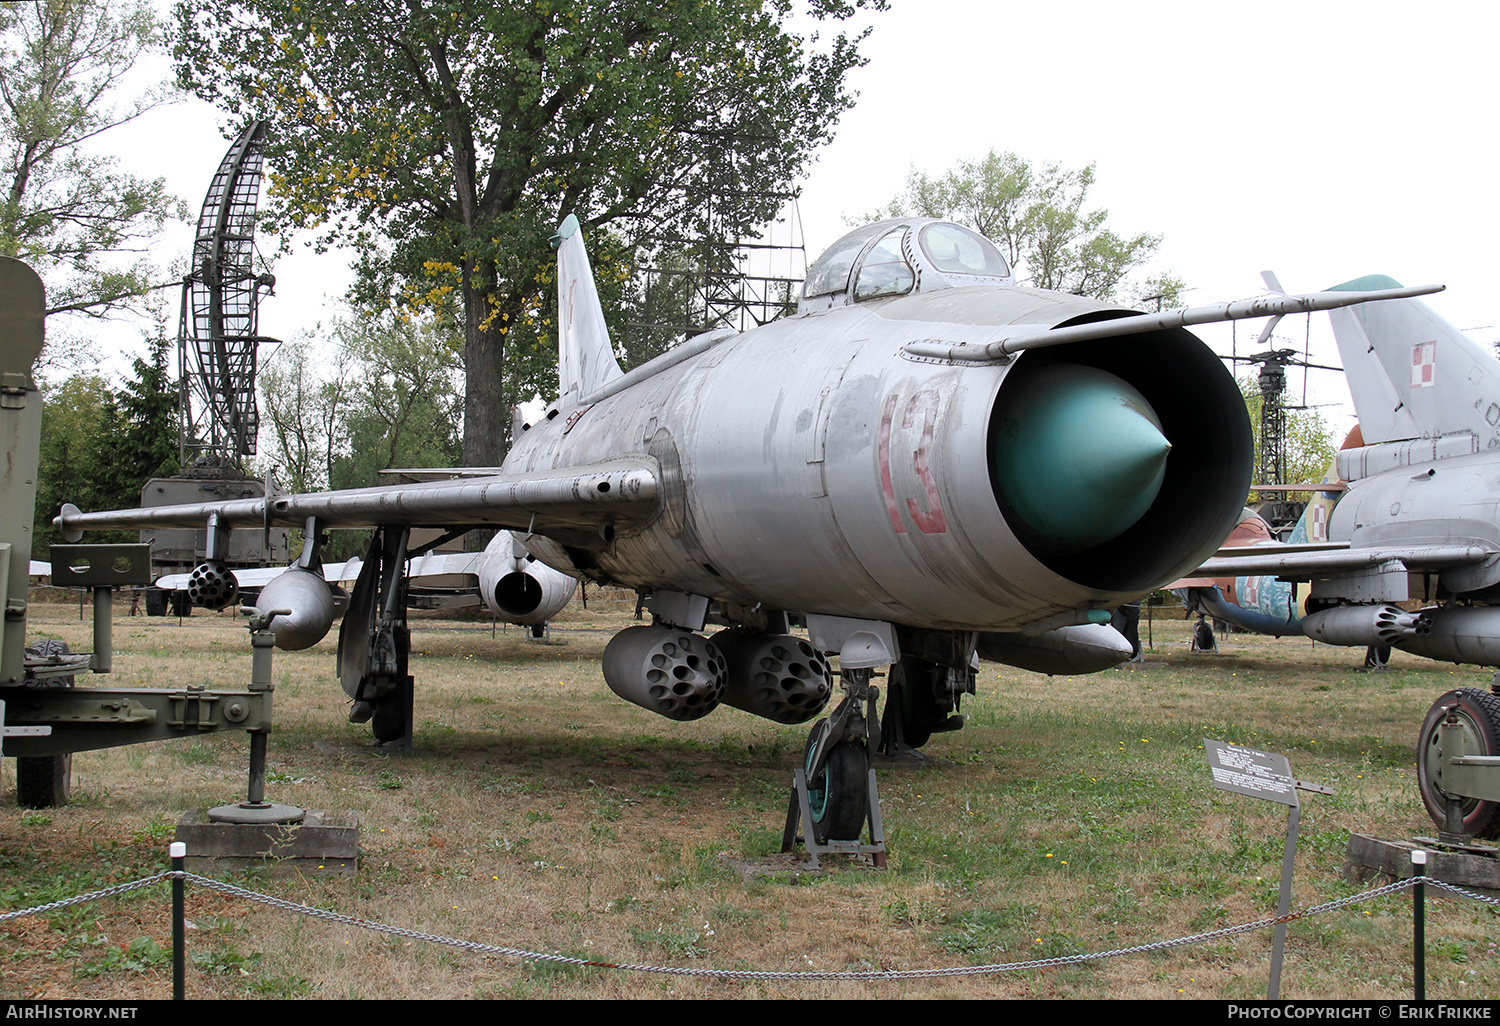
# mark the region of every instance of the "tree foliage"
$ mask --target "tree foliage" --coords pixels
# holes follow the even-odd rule
[[[962,161],[937,177],[912,169],[902,193],[873,217],[914,216],[937,217],[962,223],[985,235],[1001,249],[1019,276],[1033,287],[1107,299],[1124,298],[1169,307],[1178,305],[1183,283],[1169,275],[1157,275],[1135,290],[1124,290],[1125,278],[1153,255],[1162,237],[1146,233],[1122,236],[1107,226],[1108,211],[1088,209],[1088,195],[1094,183],[1095,165],[1072,171],[1057,164],[1036,163],[1011,152],[990,151],[982,160]]]
[[[83,373],[66,378],[57,388],[45,388],[32,556],[46,560],[48,545],[61,540],[51,520],[63,503],[70,502],[84,509],[115,509],[139,506],[143,486],[150,478],[174,475],[179,469],[176,390],[169,378],[168,359],[171,341],[158,337],[147,341],[148,357],[133,360],[132,376],[118,387],[100,375]],[[136,532],[113,532],[101,537],[101,541],[137,541]]]
[[[456,333],[436,316],[409,320],[387,315],[373,318],[356,316],[335,320],[330,333],[331,344],[304,338],[285,343],[263,364],[260,381],[270,445],[262,454],[278,466],[281,482],[293,491],[359,487],[378,484],[380,470],[396,467],[455,466],[460,458],[461,374]]]
[[[130,4],[101,0],[44,0],[0,5],[0,178],[0,254],[16,257],[33,266],[46,282],[50,314],[67,312],[101,316],[135,300],[160,282],[149,263],[139,256],[168,218],[186,216],[182,204],[167,194],[162,180],[144,180],[121,171],[115,158],[94,153],[95,139],[161,103],[160,90],[125,99],[125,77],[142,53],[161,44],[161,25],[146,0]]]
[[[366,309],[395,305],[413,308],[456,298],[463,325],[465,371],[464,458],[469,464],[495,464],[503,454],[511,395],[504,388],[509,336],[525,319],[544,320],[549,236],[562,215],[574,212],[586,226],[690,236],[710,230],[708,194],[714,193],[712,229],[739,235],[768,218],[852,98],[844,76],[861,62],[858,33],[839,32],[819,47],[789,29],[795,0],[350,0],[326,4],[301,0],[186,0],[178,5],[178,69],[184,85],[238,117],[271,121],[269,227],[317,230],[320,245],[350,244],[362,254],[355,298]],[[803,24],[846,19],[859,7],[884,7],[884,0],[807,0]]]

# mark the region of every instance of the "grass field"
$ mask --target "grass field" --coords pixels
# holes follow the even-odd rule
[[[570,610],[545,647],[484,623],[416,621],[417,754],[394,758],[369,748],[333,677],[333,638],[304,653],[277,653],[269,799],[361,816],[363,857],[356,877],[316,878],[254,872],[233,879],[280,897],[376,921],[480,942],[617,962],[766,970],[906,969],[996,963],[1150,943],[1262,917],[1274,910],[1286,817],[1283,807],[1214,791],[1200,743],[1205,736],[1288,754],[1297,775],[1336,790],[1304,799],[1294,905],[1303,906],[1358,892],[1340,873],[1350,831],[1400,839],[1433,830],[1414,788],[1413,751],[1418,724],[1437,694],[1453,686],[1489,686],[1489,673],[1397,655],[1384,673],[1357,671],[1362,652],[1234,635],[1216,656],[1190,656],[1183,620],[1156,620],[1146,666],[1057,679],[986,663],[963,731],[933,738],[937,766],[880,768],[889,868],[833,859],[824,875],[744,876],[742,865],[789,867],[777,854],[790,777],[808,733],[725,708],[694,724],[672,723],[616,699],[602,682],[598,660],[611,632],[630,621],[627,605],[591,608]],[[855,983],[709,981],[485,957],[312,920],[197,889],[189,890],[189,997],[862,997],[1263,998],[1270,956],[1270,932],[1079,967],[959,978]],[[75,802],[41,813],[0,806],[0,907],[21,908],[161,870],[176,819],[186,810],[243,798],[248,744],[239,733],[75,756]],[[168,901],[165,886],[0,927],[0,997],[133,998],[170,996]],[[1399,998],[1411,996],[1410,897],[1404,894],[1290,926],[1282,996],[1298,998]],[[243,687],[249,674],[244,621],[202,612],[186,622],[127,617],[116,617],[114,685]],[[1428,996],[1489,999],[1500,993],[1500,921],[1489,907],[1456,899],[1429,902]],[[32,604],[31,634],[91,647],[76,606]]]

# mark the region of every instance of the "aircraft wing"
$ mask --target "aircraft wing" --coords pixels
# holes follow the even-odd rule
[[[1290,580],[1309,580],[1362,570],[1392,561],[1399,561],[1410,571],[1437,571],[1475,564],[1500,558],[1500,552],[1482,546],[1427,545],[1383,548],[1348,548],[1337,550],[1310,551],[1302,547],[1289,547],[1290,551],[1270,546],[1261,547],[1266,551],[1214,557],[1208,560],[1193,574],[1195,578],[1274,576]]]
[[[565,540],[572,535],[594,535],[603,525],[626,526],[647,522],[658,511],[659,467],[652,457],[632,456],[562,469],[336,491],[86,513],[68,505],[54,521],[66,537],[76,539],[83,530],[170,527],[203,527],[213,515],[221,527],[300,526],[315,516],[324,527],[356,528],[389,525],[504,528],[546,534]]]
[[[426,577],[456,574],[478,575],[484,552],[430,554],[410,559],[407,577],[414,580]],[[324,579],[330,583],[351,584],[356,581],[364,562],[356,556],[344,561],[323,564],[322,571]],[[262,587],[288,570],[287,566],[235,569],[234,573],[237,583],[243,588]],[[186,591],[192,574],[170,574],[157,578],[156,587],[166,590]]]

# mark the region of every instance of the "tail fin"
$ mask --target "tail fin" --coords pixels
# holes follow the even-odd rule
[[[569,214],[551,241],[558,252],[559,396],[587,394],[621,376],[623,372],[615,357],[604,318],[602,308],[576,216]]]
[[[1500,434],[1500,363],[1488,350],[1469,339],[1418,299],[1399,299],[1357,305],[1329,312],[1365,444],[1470,432],[1483,442]],[[1375,274],[1335,286],[1328,291],[1353,291],[1400,287],[1392,278]]]

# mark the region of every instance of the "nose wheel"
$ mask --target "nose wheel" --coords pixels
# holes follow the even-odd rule
[[[841,677],[846,696],[830,716],[817,722],[812,728],[802,763],[794,772],[783,841],[782,852],[793,852],[798,841],[803,844],[813,867],[817,869],[819,853],[871,854],[877,867],[885,866],[885,846],[874,770],[870,769],[871,725],[878,723],[875,711],[879,691],[870,685],[869,669],[843,671]],[[866,823],[869,827],[870,844],[861,841]]]

